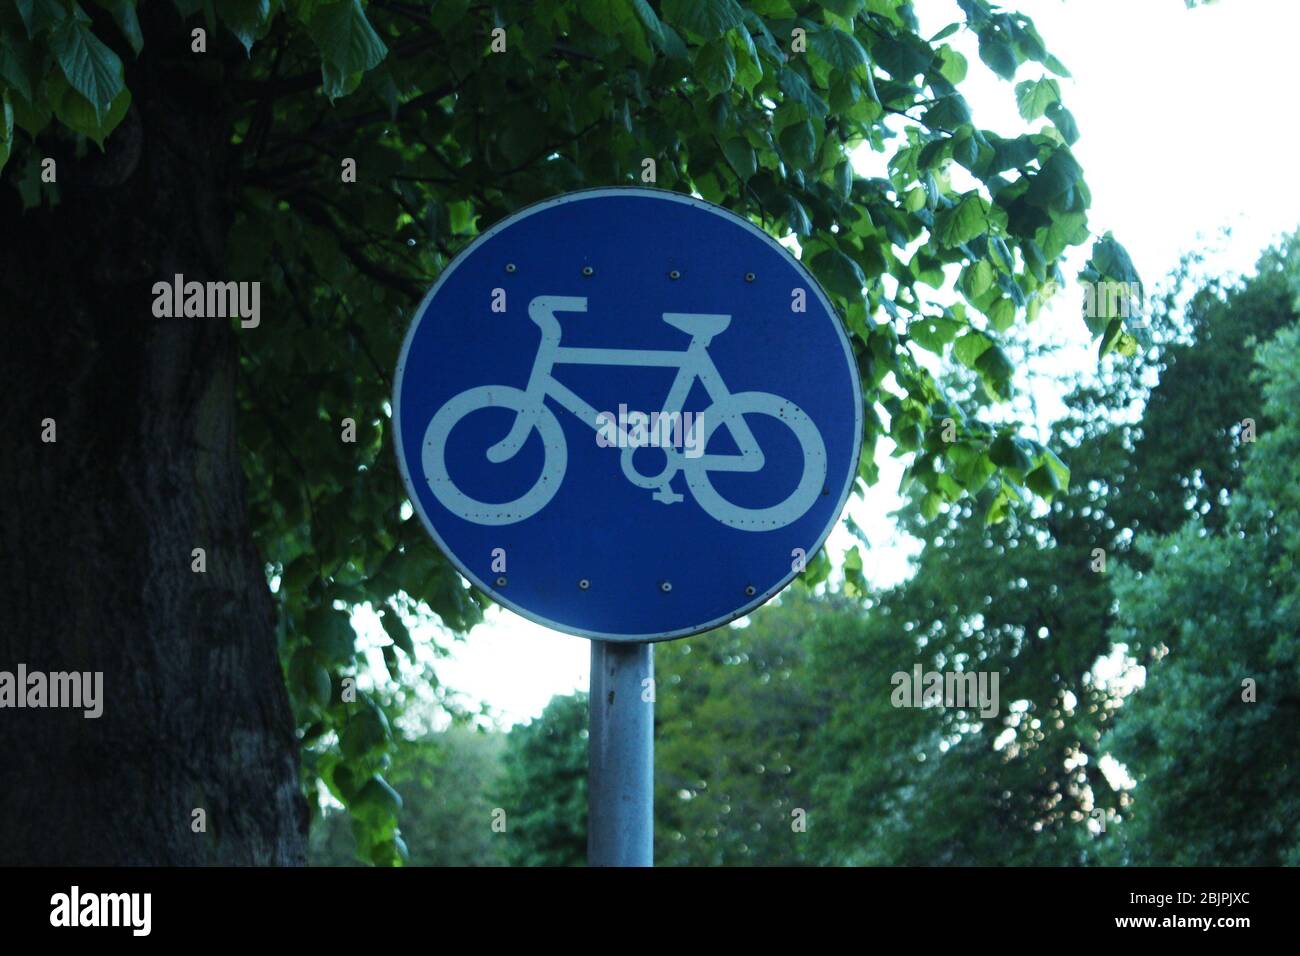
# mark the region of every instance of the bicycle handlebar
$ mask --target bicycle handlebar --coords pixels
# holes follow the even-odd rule
[[[529,303],[528,310],[530,319],[542,329],[543,341],[558,343],[561,333],[560,321],[555,317],[554,312],[587,312],[587,299],[583,297],[555,296],[538,296]]]

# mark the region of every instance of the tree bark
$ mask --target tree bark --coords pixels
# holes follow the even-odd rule
[[[94,720],[75,709],[0,709],[0,864],[302,864],[307,820],[294,727],[277,653],[272,600],[250,534],[236,432],[237,328],[229,318],[154,318],[152,284],[181,273],[189,280],[222,280],[232,204],[230,131],[214,69],[193,67],[175,49],[188,34],[175,19],[165,31],[152,30],[142,58],[127,61],[133,108],[101,155],[92,145],[83,159],[54,153],[56,140],[41,141],[57,159],[58,205],[22,212],[12,187],[0,191],[0,372],[4,450],[0,464],[0,670],[103,672],[103,715]],[[205,551],[206,572],[191,570],[195,548]],[[56,442],[42,441],[44,419],[54,420]]]

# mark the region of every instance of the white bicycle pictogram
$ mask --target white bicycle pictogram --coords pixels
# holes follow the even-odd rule
[[[567,445],[562,425],[544,400],[549,397],[596,431],[600,429],[601,417],[593,407],[551,376],[556,364],[675,368],[679,369],[663,406],[664,413],[680,413],[695,382],[699,381],[713,402],[699,415],[701,455],[691,458],[675,447],[663,447],[665,466],[657,475],[642,475],[632,462],[636,448],[629,445],[621,449],[621,467],[627,479],[640,488],[656,489],[652,498],[666,504],[680,503],[684,497],[670,488],[675,475],[684,472],[689,490],[705,512],[724,525],[749,532],[782,528],[804,515],[822,494],[828,464],[823,437],[809,416],[793,402],[769,392],[730,392],[707,351],[710,341],[729,326],[731,315],[664,312],[663,321],[691,336],[686,351],[561,347],[561,327],[555,312],[586,312],[586,297],[538,296],[529,303],[529,318],[541,328],[542,338],[527,385],[523,390],[503,384],[472,387],[448,400],[434,415],[424,435],[422,466],[432,491],[445,508],[464,519],[482,525],[508,525],[527,519],[541,510],[559,490],[567,469]],[[541,473],[529,490],[515,500],[499,503],[476,500],[454,485],[446,465],[447,440],[454,427],[468,414],[486,408],[503,408],[517,413],[508,434],[485,451],[490,463],[505,463],[520,451],[535,428],[543,441],[544,455]],[[803,456],[803,470],[796,488],[776,505],[749,509],[726,500],[713,488],[710,472],[759,472],[767,460],[744,419],[745,415],[767,415],[785,424],[798,440]],[[739,454],[707,454],[709,440],[719,427],[728,429]]]

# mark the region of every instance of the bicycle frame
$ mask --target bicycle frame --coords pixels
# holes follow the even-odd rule
[[[506,461],[518,451],[532,429],[537,411],[548,396],[595,431],[601,428],[600,412],[552,376],[555,365],[581,365],[678,368],[677,374],[664,403],[663,413],[680,413],[695,381],[701,382],[716,409],[731,394],[706,349],[712,336],[693,335],[685,351],[561,347],[561,328],[554,311],[586,312],[586,299],[577,297],[539,296],[529,304],[529,316],[542,329],[542,337],[525,392],[529,399],[529,411],[520,413],[506,437],[488,449],[487,458],[495,463]],[[728,415],[721,423],[729,429],[740,453],[736,455],[706,455],[690,460],[693,466],[713,471],[751,472],[762,469],[764,456],[742,415]],[[675,447],[662,448],[678,469],[686,459]]]

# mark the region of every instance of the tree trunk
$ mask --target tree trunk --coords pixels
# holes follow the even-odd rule
[[[166,30],[153,30],[141,60],[126,62],[135,105],[102,154],[91,145],[84,159],[56,153],[59,205],[22,212],[11,186],[0,192],[0,304],[4,333],[0,351],[4,448],[0,473],[0,671],[103,672],[102,717],[86,718],[81,709],[0,709],[0,864],[302,864],[306,821],[293,723],[277,655],[272,601],[250,534],[235,427],[238,334],[228,318],[154,318],[152,284],[177,274],[200,281],[225,279],[225,239],[232,208],[229,129],[218,88],[165,40],[188,35],[173,18]],[[192,570],[197,548],[205,550],[206,572]],[[43,441],[45,419],[53,420],[56,441]]]

